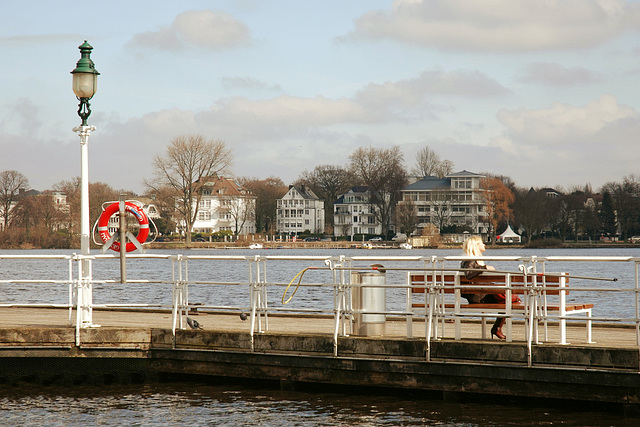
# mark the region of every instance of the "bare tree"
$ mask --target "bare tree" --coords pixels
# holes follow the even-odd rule
[[[371,193],[371,204],[375,207],[374,211],[382,226],[382,233],[387,234],[389,230],[394,208],[400,196],[400,190],[405,186],[407,181],[406,172],[403,165],[403,155],[397,145],[390,149],[360,148],[350,155],[351,165],[351,170],[364,184],[368,186]]]
[[[550,206],[553,201],[542,191],[538,191],[531,188],[530,190],[520,189],[515,193],[514,208],[516,223],[515,225],[519,225],[526,232],[523,236],[527,242],[531,240],[533,236],[541,234],[543,229],[549,224],[552,210]]]
[[[23,174],[15,170],[8,170],[6,171],[0,172],[0,215],[3,220],[3,229],[6,229],[9,223],[10,213],[12,205],[15,201],[21,189],[26,190],[28,185],[29,185],[28,180]]]
[[[436,225],[441,233],[445,231],[443,230],[450,225],[452,214],[453,216],[453,204],[451,191],[447,190],[438,190],[431,193],[431,222]]]
[[[240,178],[239,182],[252,193],[256,198],[255,205],[255,215],[256,231],[260,232],[264,231],[271,234],[275,228],[277,203],[277,199],[281,197],[287,192],[288,188],[280,178],[270,177],[263,180],[255,178]]]
[[[65,180],[54,184],[53,189],[66,194],[68,207],[65,220],[67,230],[72,237],[79,233],[80,225],[80,177],[76,177],[71,180]]]
[[[412,200],[406,200],[399,203],[396,208],[395,215],[395,222],[399,232],[409,235],[417,228],[419,222],[417,212],[417,206]]]
[[[225,205],[234,224],[235,229],[234,233],[237,239],[241,232],[247,221],[253,221],[255,217],[255,203],[256,199],[252,196],[246,195],[231,195],[227,196],[223,196],[221,201]]]
[[[357,183],[357,179],[351,171],[340,166],[328,165],[318,165],[310,172],[304,171],[294,185],[304,184],[309,187],[320,199],[324,200],[325,212],[325,223],[333,227],[333,216],[334,208],[333,204],[340,194],[344,193]]]
[[[429,147],[426,146],[419,150],[416,156],[416,164],[411,171],[412,174],[420,177],[429,176],[443,177],[452,172],[454,164],[448,160],[441,160],[439,155]]]
[[[199,203],[202,195],[200,190],[205,183],[207,178],[217,175],[227,169],[232,159],[232,154],[223,141],[217,140],[210,140],[200,135],[178,136],[171,140],[164,156],[157,155],[154,159],[156,181],[144,183],[150,190],[155,191],[162,186],[167,186],[176,190],[177,196],[175,206],[185,226],[187,247],[191,244],[191,234],[192,226],[197,217]]]

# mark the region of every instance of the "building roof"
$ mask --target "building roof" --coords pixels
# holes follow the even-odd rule
[[[310,188],[305,185],[295,186],[290,184],[289,189],[285,195],[288,193],[293,189],[304,199],[319,200],[319,198]]]
[[[468,177],[466,176],[475,177],[483,177],[486,175],[479,174],[465,170],[464,170],[457,172],[446,175],[446,177],[450,178],[451,177]]]
[[[207,187],[212,187],[212,195],[221,194],[228,196],[244,196],[251,195],[251,192],[242,186],[233,179],[220,176],[221,177],[209,177],[203,185]]]
[[[451,178],[440,178],[432,176],[426,176],[421,179],[403,188],[401,191],[419,191],[439,189],[447,189],[451,188]]]
[[[367,186],[361,185],[363,186],[356,186],[352,187],[345,193],[339,196],[337,200],[335,200],[334,204],[344,204],[345,202],[345,197],[347,196],[359,194],[366,195],[369,191],[369,187]]]

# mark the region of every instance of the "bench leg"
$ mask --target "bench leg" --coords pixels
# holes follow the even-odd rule
[[[587,314],[586,329],[587,327],[587,343],[594,343],[594,341],[592,341],[592,330],[591,309],[588,309]]]

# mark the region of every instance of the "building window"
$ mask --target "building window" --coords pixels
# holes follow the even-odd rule
[[[455,180],[454,188],[463,189],[471,189],[472,187],[472,178],[459,178]]]

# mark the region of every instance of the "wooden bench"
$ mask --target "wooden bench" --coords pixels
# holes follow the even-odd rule
[[[435,319],[433,333],[437,334],[437,321],[444,322],[446,317],[453,317],[455,325],[455,339],[459,340],[461,336],[460,318],[467,316],[480,316],[482,320],[482,338],[486,338],[486,317],[507,317],[506,330],[507,340],[511,341],[512,317],[523,317],[527,323],[531,312],[543,319],[546,333],[547,317],[551,311],[558,319],[560,331],[559,343],[566,344],[566,317],[573,315],[586,315],[586,341],[591,343],[591,315],[593,304],[566,304],[566,297],[569,293],[567,277],[562,273],[548,273],[544,275],[527,275],[525,284],[525,275],[521,273],[493,273],[487,271],[469,281],[462,272],[452,272],[427,274],[426,285],[424,272],[408,272],[407,311],[413,313],[420,309],[428,317],[430,308]],[[507,299],[505,303],[490,303],[468,304],[461,294],[506,294]],[[412,334],[411,315],[407,323],[408,337]],[[520,295],[521,302],[511,302],[511,294]],[[453,294],[453,301],[445,302],[444,294]],[[557,302],[552,304],[548,302],[548,296],[557,296]],[[422,302],[413,302],[413,296],[422,296]],[[537,322],[534,322],[535,333],[537,337]],[[433,307],[429,307],[429,301],[432,301]],[[431,291],[425,295],[426,289]],[[531,290],[536,290],[531,295]]]

